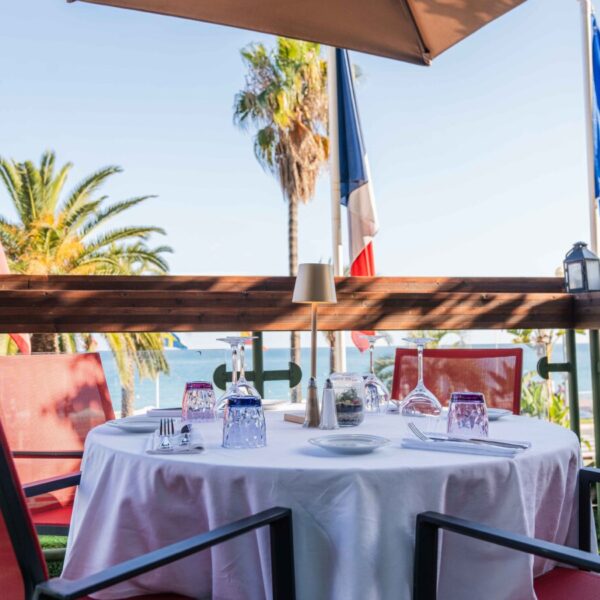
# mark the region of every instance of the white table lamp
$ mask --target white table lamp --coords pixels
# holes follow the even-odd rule
[[[306,303],[311,305],[311,375],[309,380],[304,427],[319,427],[319,410],[316,380],[317,348],[317,312],[318,304],[337,302],[333,270],[329,264],[315,263],[304,263],[299,266],[292,301],[296,303]]]

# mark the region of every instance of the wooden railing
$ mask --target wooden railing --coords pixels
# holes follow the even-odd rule
[[[263,330],[268,331],[308,330],[310,325],[309,307],[291,302],[294,279],[289,277],[196,276],[122,277],[26,276],[0,275],[0,331],[10,332],[205,331]],[[384,330],[433,329],[573,328],[600,328],[600,293],[575,296],[564,293],[562,278],[423,278],[377,277],[373,278],[337,278],[336,283],[338,304],[321,306],[319,313],[319,327],[324,330],[378,329]]]

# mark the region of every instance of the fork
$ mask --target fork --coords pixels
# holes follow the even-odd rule
[[[161,418],[159,428],[159,435],[161,440],[160,447],[161,450],[170,450],[172,446],[171,445],[170,436],[174,434],[174,424],[173,419]]]
[[[408,422],[408,426],[413,434],[418,438],[423,441],[434,441],[430,438],[421,431],[413,422]]]
[[[465,443],[470,443],[478,445],[487,445],[515,449],[525,449],[529,448],[529,445],[518,443],[506,442],[493,440],[477,439],[472,438],[450,437],[452,436],[442,437],[428,436],[417,427],[413,422],[409,422],[408,426],[414,435],[423,441],[432,442],[449,441]]]

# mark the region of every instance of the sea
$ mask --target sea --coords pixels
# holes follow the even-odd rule
[[[185,384],[189,381],[204,380],[213,381],[213,373],[218,366],[224,363],[231,369],[231,360],[230,351],[223,349],[170,349],[165,351],[169,366],[169,374],[160,374],[157,379],[135,379],[135,410],[153,406],[168,407],[180,405]],[[588,343],[578,343],[577,349],[580,401],[584,410],[591,396],[591,373]],[[100,353],[115,413],[119,413],[121,409],[121,389],[115,361],[110,351],[101,351]],[[287,369],[290,353],[288,348],[269,348],[264,350],[264,370]],[[355,347],[347,347],[347,371],[362,373],[368,372],[369,353],[361,354]],[[289,400],[289,386],[287,381],[267,381],[265,385],[265,399]],[[320,390],[329,372],[329,348],[318,348],[317,357],[318,384]],[[533,349],[527,346],[521,346],[524,350],[524,373],[535,370],[538,357]],[[303,348],[301,352],[301,367],[304,374],[310,371],[310,348]],[[375,360],[393,356],[394,347],[375,347]],[[552,362],[562,362],[564,358],[562,344],[555,344]],[[247,370],[252,369],[252,351],[246,351]],[[561,374],[553,374],[553,379],[559,382],[565,377]],[[515,347],[510,344],[504,345],[500,344],[495,347]],[[216,388],[217,397],[222,392]]]

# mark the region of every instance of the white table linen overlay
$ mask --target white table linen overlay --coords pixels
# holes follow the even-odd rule
[[[576,544],[576,475],[581,462],[577,437],[566,429],[534,419],[512,416],[490,424],[490,437],[511,440],[530,440],[533,447],[511,458],[424,451],[399,447],[401,438],[409,434],[404,419],[396,415],[369,415],[360,427],[343,429],[338,432],[377,434],[391,439],[393,443],[369,455],[337,456],[309,444],[307,439],[336,432],[308,429],[283,421],[282,413],[268,413],[266,449],[228,450],[221,448],[221,422],[200,424],[207,451],[196,455],[156,456],[147,454],[148,435],[126,433],[104,425],[94,429],[87,438],[79,490],[76,497],[63,576],[74,580],[116,563],[273,506],[290,507],[293,512],[297,591],[299,600],[410,600],[411,594],[416,514],[426,510],[438,511],[558,543]],[[271,598],[268,530],[263,529],[99,593],[95,597],[113,599],[169,590],[198,598],[221,600],[262,600]],[[459,600],[534,600],[532,574],[533,557],[452,534],[445,534],[440,571],[441,599]],[[536,575],[548,569],[552,564],[535,559]]]

